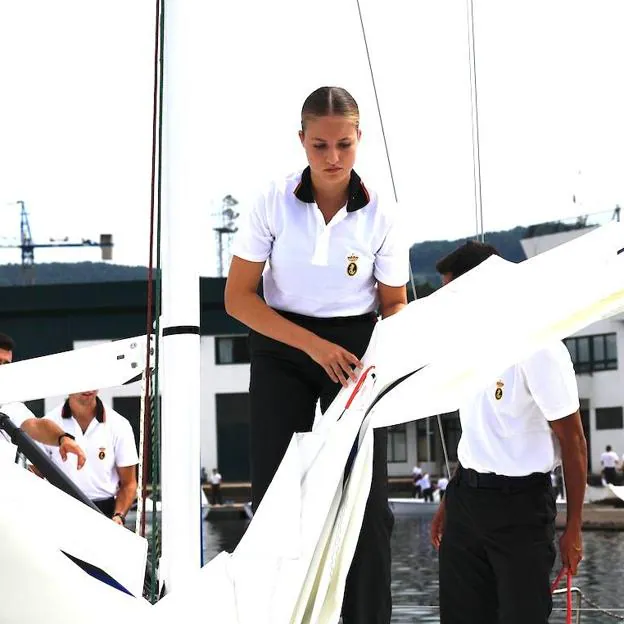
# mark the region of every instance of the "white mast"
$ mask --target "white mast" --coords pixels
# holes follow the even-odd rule
[[[200,215],[207,196],[205,183],[210,169],[205,156],[210,147],[206,123],[210,114],[209,82],[203,69],[207,63],[206,13],[210,4],[202,0],[170,0],[163,2],[164,12],[162,183],[162,358],[162,450],[161,473],[162,495],[162,551],[160,580],[165,583],[167,592],[184,587],[188,578],[201,566],[200,455],[200,362],[199,231]]]

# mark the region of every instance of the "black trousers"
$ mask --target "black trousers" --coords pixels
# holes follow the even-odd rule
[[[616,480],[616,469],[613,467],[606,467],[603,472],[604,472],[605,481],[610,484],[615,484]]]
[[[252,500],[255,509],[260,503],[284,455],[293,433],[310,431],[314,420],[316,403],[320,400],[321,410],[325,411],[338,393],[341,386],[331,381],[324,370],[303,352],[252,331],[250,335],[251,367],[250,387]],[[356,552],[347,578],[343,608],[343,624],[386,624],[390,622],[392,608],[390,587],[391,579],[391,550],[390,541],[393,524],[393,517],[388,504],[387,473],[387,431],[378,428],[374,435],[374,453],[372,482]],[[326,319],[316,319],[291,314],[281,313],[286,317],[325,339],[340,345],[360,358],[364,354],[376,321],[373,316]]]
[[[115,510],[115,499],[116,498],[112,497],[107,499],[95,500],[92,501],[101,512],[109,518],[112,518],[113,514]]]
[[[441,624],[547,624],[552,608],[552,602],[549,581],[555,557],[554,539],[556,507],[549,475],[545,475],[524,487],[519,486],[502,489],[490,489],[470,486],[463,478],[461,469],[447,487],[445,498],[446,510],[446,522],[440,549],[439,564]]]
[[[221,488],[220,484],[211,484],[211,505],[217,505],[215,504],[223,505],[222,498]]]

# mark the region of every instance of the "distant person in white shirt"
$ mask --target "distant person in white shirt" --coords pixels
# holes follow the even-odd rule
[[[413,494],[414,498],[420,498],[422,492],[420,487],[419,482],[422,476],[422,470],[419,465],[415,465],[412,470],[413,490]]]
[[[58,451],[51,447],[46,447],[49,456],[102,512],[118,524],[123,525],[128,511],[136,498],[138,457],[133,430],[128,420],[100,400],[95,390],[70,395],[64,404],[46,414],[45,419],[62,427],[67,434],[81,443],[86,452],[88,459],[85,469],[78,472],[73,462],[61,462]]]
[[[34,414],[22,403],[15,402],[8,404],[0,405],[0,413],[6,414],[14,425],[22,429],[35,441],[52,446],[57,447],[60,458],[65,463],[68,453],[76,455],[78,469],[82,468],[86,460],[85,454],[77,443],[71,438],[66,436],[63,430],[55,423],[36,418]],[[15,462],[17,448],[11,441],[7,433],[0,430],[0,461]],[[7,365],[12,363],[15,344],[12,338],[0,332],[0,365]]]
[[[212,473],[210,477],[211,489],[211,505],[223,505],[221,489],[222,476],[219,472],[217,468],[213,468]]]
[[[449,482],[448,478],[444,477],[440,477],[437,482],[437,486],[439,491],[440,502],[442,500],[444,496]]]
[[[562,462],[566,478],[567,524],[559,542],[562,564],[574,574],[582,557],[581,516],[587,476],[587,449],[580,416],[576,378],[569,353],[562,342],[557,342],[503,371],[488,387],[460,406],[462,433],[458,449],[459,466],[449,485],[432,523],[432,543],[439,548],[440,624],[547,624],[552,608],[550,577],[556,554],[554,546],[556,507],[550,472]],[[439,262],[437,268],[446,284],[466,273],[497,252],[491,245],[470,241]],[[494,282],[490,285],[494,293],[498,285]],[[515,331],[511,323],[507,331]]]
[[[619,457],[617,453],[613,451],[611,446],[607,444],[605,451],[601,455],[601,464],[603,468],[603,475],[606,483],[615,484],[616,480],[616,468],[619,463]]]
[[[419,480],[417,484],[420,488],[423,497],[426,502],[433,502],[433,491],[429,474],[425,473]]]

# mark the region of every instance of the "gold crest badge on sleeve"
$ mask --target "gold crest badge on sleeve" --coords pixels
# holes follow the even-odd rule
[[[99,450],[98,457],[100,460],[104,460],[106,456],[106,448],[104,447],[100,447]]]
[[[360,258],[352,253],[347,259],[348,263],[347,268],[347,274],[351,277],[355,276],[358,270],[357,262]]]
[[[495,391],[495,396],[496,400],[501,400],[503,396],[503,390],[504,384],[503,382],[499,380],[496,384],[497,387]]]

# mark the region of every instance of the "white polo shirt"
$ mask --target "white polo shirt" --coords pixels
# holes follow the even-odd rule
[[[486,389],[460,408],[462,434],[458,448],[458,458],[462,466],[484,473],[490,472],[510,476],[524,476],[534,472],[548,473],[560,463],[558,442],[547,422],[566,417],[580,409],[575,374],[569,353],[563,343],[558,342],[537,352],[522,362],[509,368]]]
[[[92,500],[101,500],[116,496],[119,488],[119,477],[117,468],[138,465],[138,456],[132,428],[128,420],[104,403],[104,417],[103,422],[93,419],[84,434],[79,424],[73,416],[66,418],[62,417],[62,405],[48,413],[45,417],[55,422],[66,432],[72,434],[85,453],[87,461],[81,470],[77,470],[75,456],[70,454],[64,463],[61,459],[58,448],[45,445],[42,446],[57,466]]]
[[[268,305],[276,309],[316,317],[354,316],[374,311],[378,305],[377,282],[396,287],[405,285],[409,278],[409,248],[405,230],[397,221],[399,211],[396,205],[379,201],[376,193],[367,190],[356,173],[352,170],[347,203],[327,225],[313,198],[310,168],[306,169],[270,186],[269,190],[259,198],[246,215],[234,239],[233,254],[245,260],[266,263],[263,282],[264,298]]]
[[[619,460],[617,453],[613,451],[606,451],[601,454],[601,462],[604,468],[615,468]]]
[[[30,418],[35,418],[35,415],[22,403],[11,403],[0,406],[0,411],[8,416],[16,427],[21,427],[24,421]],[[15,460],[17,450],[17,446],[12,443],[8,434],[4,431],[0,431],[0,462],[7,461],[13,463]]]

